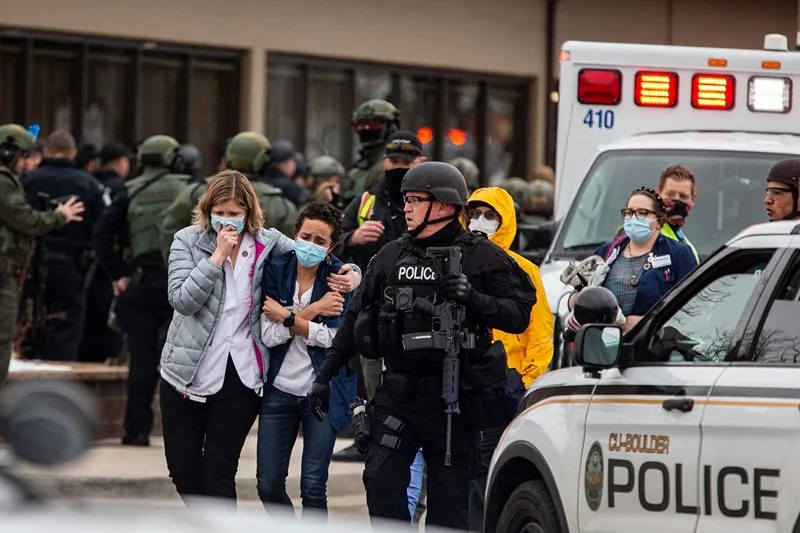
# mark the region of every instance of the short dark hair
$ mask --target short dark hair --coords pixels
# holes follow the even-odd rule
[[[343,230],[342,214],[338,209],[328,202],[313,201],[306,205],[299,215],[295,225],[295,234],[297,235],[305,220],[319,220],[329,225],[332,229],[331,239],[333,243],[338,243],[342,236]]]
[[[58,130],[51,133],[48,137],[46,145],[46,148],[55,153],[64,153],[77,150],[77,146],[75,138],[68,131],[62,130]]]

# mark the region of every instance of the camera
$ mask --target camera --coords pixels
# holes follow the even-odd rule
[[[414,297],[413,288],[409,287],[404,287],[402,288],[397,288],[395,295],[395,305],[397,311],[408,311],[412,310],[414,301]]]

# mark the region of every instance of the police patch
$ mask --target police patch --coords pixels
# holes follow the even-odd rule
[[[602,499],[604,476],[604,461],[602,448],[599,442],[595,441],[591,446],[588,453],[585,466],[585,493],[587,504],[592,511],[598,511]]]

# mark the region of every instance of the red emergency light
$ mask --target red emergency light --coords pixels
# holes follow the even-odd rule
[[[433,130],[429,127],[425,126],[418,129],[417,134],[418,138],[422,144],[426,144],[430,143],[433,139]]]
[[[692,77],[691,105],[696,109],[719,110],[730,110],[734,107],[735,93],[735,77],[730,75],[708,74],[697,74]]]
[[[621,99],[622,74],[619,70],[599,69],[582,69],[578,75],[578,101],[582,104],[607,105],[618,105]]]
[[[465,144],[467,140],[467,134],[463,130],[454,128],[448,131],[448,138],[453,145],[457,146],[461,146]]]
[[[634,92],[634,101],[637,106],[669,108],[677,106],[678,98],[678,75],[673,72],[663,72],[643,71],[637,73],[635,77]]]

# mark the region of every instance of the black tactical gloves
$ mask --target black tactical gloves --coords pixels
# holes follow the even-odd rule
[[[319,375],[314,381],[307,395],[312,413],[316,419],[321,422],[324,418],[324,414],[328,412],[331,392],[330,382],[324,379],[320,379]]]
[[[447,276],[444,280],[440,282],[437,288],[437,294],[444,298],[455,302],[461,305],[467,305],[473,295],[473,289],[465,274],[456,275],[452,274]]]

